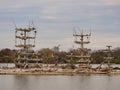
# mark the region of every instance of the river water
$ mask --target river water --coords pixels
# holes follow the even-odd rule
[[[91,74],[93,75],[85,75],[69,76],[42,76],[38,75],[38,76],[31,75],[27,76],[23,75],[22,76],[18,75],[0,75],[0,90],[120,90],[120,75],[104,75],[96,74],[98,75]],[[14,64],[0,64],[0,67],[14,67]],[[114,67],[120,67],[120,63],[119,65],[114,65]],[[92,65],[92,67],[95,67],[99,65],[97,65]]]
[[[0,90],[120,90],[120,75],[87,75],[71,76],[24,76],[8,75],[0,75]]]

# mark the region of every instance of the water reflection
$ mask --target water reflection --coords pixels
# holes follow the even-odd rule
[[[90,75],[71,76],[16,76],[10,75],[12,76],[8,75],[1,75],[0,78],[0,90],[119,90],[120,88],[120,75]]]
[[[30,90],[28,89],[29,85],[29,77],[23,76],[14,76],[14,81],[13,79],[15,87],[13,87],[13,90]],[[18,87],[18,85],[19,85],[19,86]],[[16,88],[16,86],[17,86],[17,87]]]

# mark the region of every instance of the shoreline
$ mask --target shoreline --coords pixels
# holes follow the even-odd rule
[[[14,69],[0,69],[0,75],[68,75],[66,76],[70,75],[68,76],[72,75],[70,76],[81,75],[85,75],[100,74],[104,74],[108,75],[106,74],[111,75],[120,75],[120,70],[112,70],[108,72],[109,71],[105,71],[97,70],[95,71],[91,69],[85,71],[81,71],[77,69],[59,69],[55,70],[57,69],[51,70],[50,69],[46,70],[48,69],[44,70],[38,68],[26,69],[20,69],[16,68]]]

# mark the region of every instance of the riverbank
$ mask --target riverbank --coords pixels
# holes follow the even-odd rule
[[[49,69],[46,68],[42,69],[37,68],[25,69],[14,68],[12,69],[0,69],[0,75],[74,75],[89,74],[119,74],[120,76],[120,70],[112,70],[108,71],[104,70],[99,70],[95,69],[97,70],[91,69],[82,70],[76,69],[59,69],[55,68]]]

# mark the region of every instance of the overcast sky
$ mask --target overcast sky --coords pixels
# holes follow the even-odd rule
[[[13,23],[14,20],[18,28],[19,27],[23,27],[23,28],[28,26],[30,21],[33,21],[38,31],[37,36],[36,47],[35,49],[47,48],[51,48],[58,45],[58,44],[62,45],[60,47],[61,50],[68,50],[74,46],[75,48],[79,47],[78,45],[74,44],[73,29],[75,26],[80,28],[80,30],[86,30],[83,32],[85,32],[89,33],[90,27],[92,31],[91,43],[85,46],[94,49],[99,49],[106,48],[106,45],[112,45],[114,49],[116,47],[120,47],[120,0],[1,0],[0,3],[0,49],[5,48],[15,48],[14,43],[14,35],[15,27]]]

